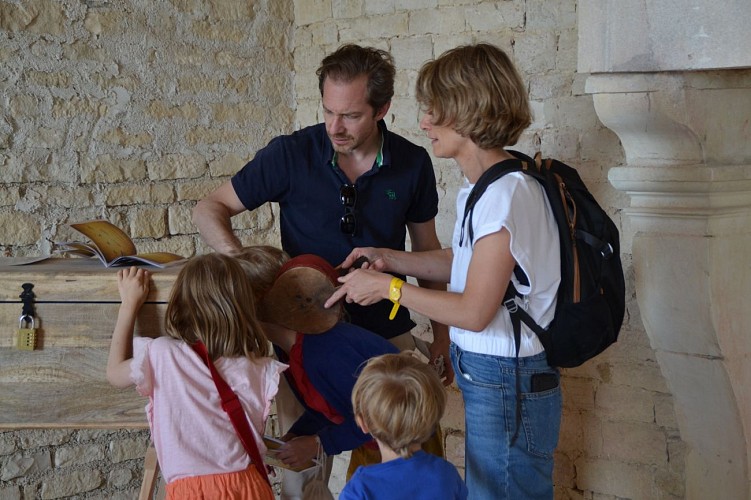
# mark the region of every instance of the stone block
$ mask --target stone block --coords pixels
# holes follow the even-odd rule
[[[93,461],[104,460],[106,457],[106,452],[103,445],[96,444],[90,444],[86,445],[65,446],[55,449],[54,464],[56,468],[88,463]]]
[[[130,225],[130,233],[131,238],[154,238],[158,239],[163,237],[167,234],[166,217],[166,210],[162,208],[138,208],[133,213]]]
[[[211,77],[205,76],[189,75],[191,76],[182,76],[177,78],[177,88],[180,93],[194,94],[205,93],[215,93],[219,91],[220,80],[213,75]]]
[[[20,453],[7,457],[1,461],[2,465],[0,469],[0,481],[7,481],[19,477],[42,473],[51,469],[51,463],[50,452],[47,450],[27,454],[25,453]]]
[[[432,58],[433,44],[429,36],[420,36],[418,37],[413,37],[393,40],[391,46],[391,51],[395,62],[395,66],[401,70],[419,70],[424,62]]]
[[[19,486],[5,486],[0,488],[0,498],[3,498],[5,500],[22,500],[21,493]]]
[[[678,424],[676,418],[674,404],[672,395],[668,394],[657,394],[655,397],[655,421],[659,426],[667,429],[676,430],[678,429]]]
[[[150,198],[151,193],[149,189],[144,189],[144,184],[128,183],[123,184],[116,184],[109,187],[105,194],[105,203],[109,206],[123,206],[138,203],[149,203],[153,201]]]
[[[121,159],[117,158],[113,158],[111,154],[104,154],[99,156],[91,157],[86,156],[81,159],[80,172],[82,183],[95,183],[99,182],[110,183],[139,180],[145,179],[147,174],[146,165],[143,160],[136,158]]]
[[[510,29],[521,29],[524,27],[525,15],[524,5],[516,2],[486,2],[484,3],[476,3],[474,6],[466,8],[466,21],[468,30],[473,31],[503,32]]]
[[[146,165],[149,179],[154,180],[185,179],[197,178],[203,176],[208,170],[206,159],[203,155],[197,154],[168,154],[156,160],[149,160]]]
[[[364,0],[332,0],[332,17],[335,19],[346,19],[358,17],[363,14],[363,8]]]
[[[395,12],[396,8],[396,0],[381,0],[377,1],[366,1],[364,5],[364,13],[366,16],[375,15],[390,14]]]
[[[229,179],[225,178],[221,179],[199,180],[194,180],[182,182],[176,186],[177,197],[177,201],[196,201],[203,198],[209,194],[223,183]]]
[[[441,425],[445,431],[454,431],[458,429],[464,429],[464,405],[461,393],[455,383],[446,388],[447,402],[443,418],[441,420]]]
[[[553,482],[556,487],[570,489],[575,487],[576,472],[575,470],[574,463],[569,456],[561,452],[556,452],[554,458]],[[556,494],[555,498],[560,498]]]
[[[0,30],[12,32],[26,32],[38,35],[61,35],[65,30],[67,21],[62,4],[40,0],[32,0],[21,4],[4,2],[0,3]]]
[[[533,34],[525,32],[516,36],[514,48],[513,59],[519,70],[523,75],[528,74],[540,74],[555,70],[557,47],[557,39],[554,33],[535,33]]]
[[[647,499],[658,498],[650,467],[635,465],[621,462],[595,459],[591,460],[583,458],[575,461],[577,477],[576,481],[577,489],[593,492],[593,495],[611,495],[618,498]]]
[[[15,212],[7,210],[0,210],[0,245],[30,245],[35,243],[40,239],[42,231],[39,220],[35,217],[29,214]]]
[[[29,85],[39,86],[47,88],[60,88],[64,89],[70,87],[72,78],[72,76],[69,72],[61,71],[49,71],[29,70],[25,72],[24,78]]]
[[[332,0],[309,0],[305,1],[299,0],[294,0],[294,18],[296,26],[303,26],[331,18],[332,14]]]
[[[86,97],[85,98],[77,97],[72,97],[68,99],[53,97],[52,102],[52,118],[78,118],[89,115],[92,121],[107,115],[107,105],[104,101],[100,101]]]
[[[200,110],[196,105],[188,103],[184,104],[175,104],[163,101],[153,101],[148,104],[146,109],[147,113],[157,120],[170,120],[179,118],[185,120],[197,120],[200,115]]]
[[[560,0],[555,2],[551,2],[546,0],[529,0],[526,5],[526,29],[534,31],[560,31],[576,27],[577,17],[576,2],[573,0]],[[575,42],[572,46],[576,47]]]
[[[659,366],[655,361],[646,361],[641,363],[623,363],[619,365],[618,370],[614,370],[612,380],[613,384],[643,388],[652,391],[662,393],[669,394],[669,390],[666,383]]]
[[[592,411],[595,407],[595,386],[591,379],[568,377],[563,377],[561,383],[563,398],[563,402],[564,408],[568,408],[579,411],[581,410]]]
[[[213,121],[219,124],[227,122],[231,124],[241,124],[250,122],[261,123],[265,123],[269,117],[269,110],[265,107],[263,107],[251,102],[242,102],[238,103],[217,103],[211,105]]]
[[[232,176],[240,170],[248,161],[233,153],[228,153],[214,160],[209,161],[209,172],[212,177]]]
[[[438,0],[395,0],[394,6],[397,11],[403,10],[414,11],[420,10],[433,9],[438,6]]]
[[[597,412],[604,418],[613,420],[649,423],[654,422],[654,404],[653,393],[648,390],[626,386],[606,385],[601,385],[597,390],[595,398]]]
[[[664,466],[667,462],[666,434],[651,424],[646,424],[626,422],[604,422],[602,426],[603,436],[603,455],[611,459],[636,464]]]
[[[0,456],[4,456],[9,455],[14,453],[18,450],[17,437],[15,432],[4,432],[0,434]]]
[[[445,435],[444,439],[445,445],[446,459],[453,464],[463,472],[465,461],[465,438],[463,433],[454,433],[456,432]]]
[[[252,137],[263,137],[262,131],[254,123],[243,129],[221,129],[213,127],[196,126],[188,127],[184,137],[187,144],[192,147],[222,144],[230,144],[245,145],[252,141]]]
[[[152,252],[169,252],[186,257],[190,257],[196,253],[196,246],[194,237],[191,235],[180,235],[182,236],[166,237],[157,241],[150,240],[138,242],[138,251],[143,253]]]
[[[104,131],[100,137],[102,141],[123,147],[130,148],[138,147],[139,148],[145,148],[150,146],[153,142],[153,136],[147,132],[138,132],[134,133],[127,131],[120,127],[116,127],[105,131]]]
[[[447,7],[439,9],[426,9],[409,12],[409,35],[424,36],[427,34],[457,34],[466,31],[466,24],[465,15],[466,9],[457,7]]]
[[[44,500],[60,498],[81,494],[95,489],[102,485],[103,479],[101,472],[97,470],[77,470],[65,475],[59,475],[43,481],[41,491],[41,498]]]
[[[149,443],[148,437],[135,438],[117,439],[110,442],[109,446],[109,450],[111,457],[113,463],[120,463],[126,460],[143,458]]]
[[[168,221],[169,235],[189,234],[197,232],[197,229],[191,220],[194,204],[182,203],[180,204],[174,204],[168,207]]]
[[[433,54],[433,58],[438,57],[446,51],[459,46],[469,44],[473,42],[473,38],[471,34],[465,33],[437,33],[432,37],[434,45]]]
[[[342,39],[347,40],[356,40],[387,39],[391,37],[396,33],[404,33],[408,31],[408,14],[405,12],[398,12],[394,14],[372,17],[362,17],[354,20],[346,26],[342,26],[340,30]]]
[[[203,20],[192,22],[190,30],[191,34],[198,38],[216,42],[221,42],[235,44],[239,44],[245,41],[248,36],[248,26],[244,23],[230,22],[213,19],[211,20]]]
[[[129,483],[134,479],[133,471],[129,469],[125,468],[116,468],[108,473],[107,482],[110,486],[117,488],[121,488],[125,486]]]

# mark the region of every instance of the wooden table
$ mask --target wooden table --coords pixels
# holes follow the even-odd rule
[[[117,389],[108,384],[105,373],[110,341],[120,302],[116,278],[117,268],[106,268],[96,259],[70,258],[55,258],[24,265],[15,265],[20,259],[0,258],[0,429],[39,428],[87,428],[147,428],[144,410],[147,400],[136,393],[135,388]],[[163,334],[163,318],[173,282],[180,269],[180,265],[164,269],[148,267],[153,273],[150,295],[137,318],[136,335],[155,337]],[[31,283],[34,296],[34,322],[37,329],[36,350],[22,350],[17,348],[17,334],[23,310],[21,297],[24,283]]]

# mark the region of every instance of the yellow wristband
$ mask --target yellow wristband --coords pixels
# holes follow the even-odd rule
[[[393,320],[395,317],[400,305],[399,301],[401,298],[401,288],[404,283],[404,281],[396,277],[393,277],[390,283],[389,294],[389,298],[394,304],[389,316],[389,320]]]

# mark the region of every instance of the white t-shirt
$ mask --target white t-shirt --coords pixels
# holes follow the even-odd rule
[[[499,231],[505,226],[511,236],[511,253],[528,278],[530,286],[522,286],[512,277],[518,292],[527,296],[522,300],[516,300],[540,326],[546,327],[554,317],[557,290],[560,280],[560,248],[558,230],[548,201],[538,181],[520,172],[514,172],[505,175],[490,185],[475,205],[472,217],[475,244],[483,237]],[[450,328],[450,339],[462,349],[471,352],[506,357],[515,357],[515,349],[512,324],[506,308],[501,305],[494,318],[484,331],[475,332],[455,327]],[[462,292],[466,285],[466,280],[473,249],[469,244],[468,228],[469,218],[465,226],[464,245],[459,247],[462,219],[467,198],[473,186],[466,182],[457,195],[457,219],[452,239],[453,259],[449,291]],[[536,336],[526,325],[522,325],[519,357],[531,356],[542,352],[543,348]]]
[[[131,366],[131,378],[140,394],[149,397],[146,412],[161,471],[167,483],[186,477],[241,471],[248,467],[250,459],[221,403],[218,391],[207,366],[187,343],[165,336],[155,339],[134,337],[134,357]],[[265,357],[253,358],[219,358],[214,363],[218,372],[240,399],[262,457],[266,450],[261,438],[273,399],[278,390],[279,374],[288,366],[271,358]]]

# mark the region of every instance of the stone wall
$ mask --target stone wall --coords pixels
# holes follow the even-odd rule
[[[117,224],[133,237],[139,251],[171,251],[187,256],[205,251],[189,218],[195,202],[225,180],[273,136],[293,130],[293,59],[289,48],[294,6],[287,0],[176,0],[0,1],[0,254],[15,256],[49,254],[53,242],[80,238],[66,224],[103,217]],[[0,499],[65,498],[136,498],[143,474],[143,458],[148,441],[148,430],[57,429],[0,431]],[[278,242],[278,235],[269,208],[236,218],[247,242]]]
[[[0,1],[0,81],[2,108],[0,119],[0,246],[6,255],[21,256],[50,252],[52,242],[74,237],[66,224],[100,216],[119,224],[133,236],[139,249],[173,251],[187,255],[206,251],[188,217],[195,201],[226,179],[274,135],[320,121],[320,101],[314,71],[323,55],[346,41],[374,45],[392,51],[398,67],[396,96],[387,122],[392,129],[431,149],[418,127],[419,111],[413,97],[415,75],[423,62],[458,44],[480,41],[495,43],[513,55],[528,83],[536,120],[516,147],[530,153],[540,146],[545,154],[575,164],[594,193],[619,223],[626,200],[607,183],[607,170],[625,162],[618,138],[601,124],[583,87],[586,75],[577,75],[577,3],[573,0],[294,0],[235,0]],[[677,431],[672,401],[643,328],[634,296],[630,241],[622,241],[629,299],[626,322],[618,344],[585,366],[564,371],[564,418],[555,471],[556,498],[622,499],[682,498],[684,446]],[[0,498],[132,498],[140,479],[143,450],[148,435],[144,431],[13,430],[0,433]],[[438,229],[443,244],[448,246],[454,218],[454,198],[461,181],[459,169],[450,161],[434,159],[441,198]],[[245,243],[278,242],[274,207],[265,207],[233,221]],[[463,464],[463,425],[460,393],[450,388],[450,405],[444,422],[450,459],[461,468]]]

